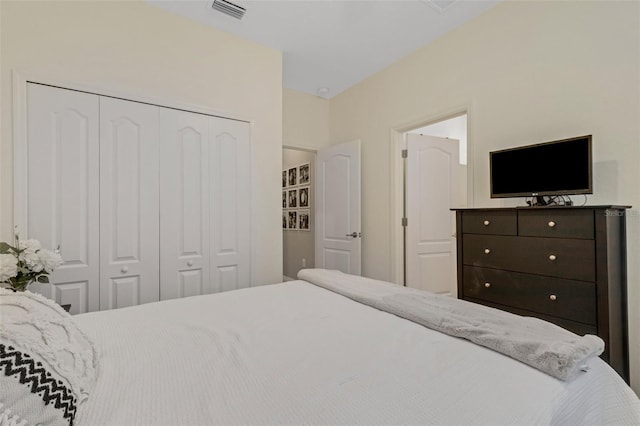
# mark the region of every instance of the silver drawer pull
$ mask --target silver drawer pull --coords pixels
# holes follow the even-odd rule
[[[484,226],[486,226],[490,225],[490,221],[488,220],[484,220],[483,223]]]
[[[549,298],[551,301],[555,301],[557,300],[557,296],[554,294],[553,294],[549,296]]]
[[[556,223],[553,221],[549,221],[548,224],[549,227],[551,228],[555,227]]]
[[[491,287],[491,283],[487,282],[484,283],[485,288],[489,288]]]
[[[549,260],[551,261],[555,261],[557,259],[556,255],[552,254],[550,255],[549,256]]]
[[[484,251],[485,254],[488,254],[492,251],[488,248],[485,248]]]

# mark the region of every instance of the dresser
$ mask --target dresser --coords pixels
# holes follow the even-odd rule
[[[629,382],[626,285],[626,246],[625,211],[630,206],[614,206],[610,206],[456,209],[458,298],[523,315],[537,317],[556,324],[580,335],[595,334],[605,341],[605,350],[602,356],[625,380]]]

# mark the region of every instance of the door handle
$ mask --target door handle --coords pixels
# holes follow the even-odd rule
[[[347,238],[348,237],[356,238],[361,236],[361,233],[358,233],[354,231],[350,234],[346,234]]]

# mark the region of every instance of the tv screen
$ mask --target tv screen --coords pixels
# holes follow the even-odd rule
[[[491,198],[495,198],[584,194],[592,194],[592,174],[591,135],[491,152],[490,159]]]

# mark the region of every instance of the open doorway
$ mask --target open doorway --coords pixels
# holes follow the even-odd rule
[[[411,287],[456,296],[457,292],[455,231],[455,214],[449,209],[469,205],[470,172],[467,159],[469,151],[467,113],[463,112],[433,121],[427,121],[395,130],[395,150],[400,153],[394,172],[396,194],[394,198],[396,215],[400,217],[392,231],[395,242],[395,282]]]
[[[315,218],[313,201],[315,196],[315,175],[316,151],[290,147],[284,147],[282,159],[282,220],[283,242],[283,281],[297,279],[298,270],[305,268],[313,268],[315,260]]]

